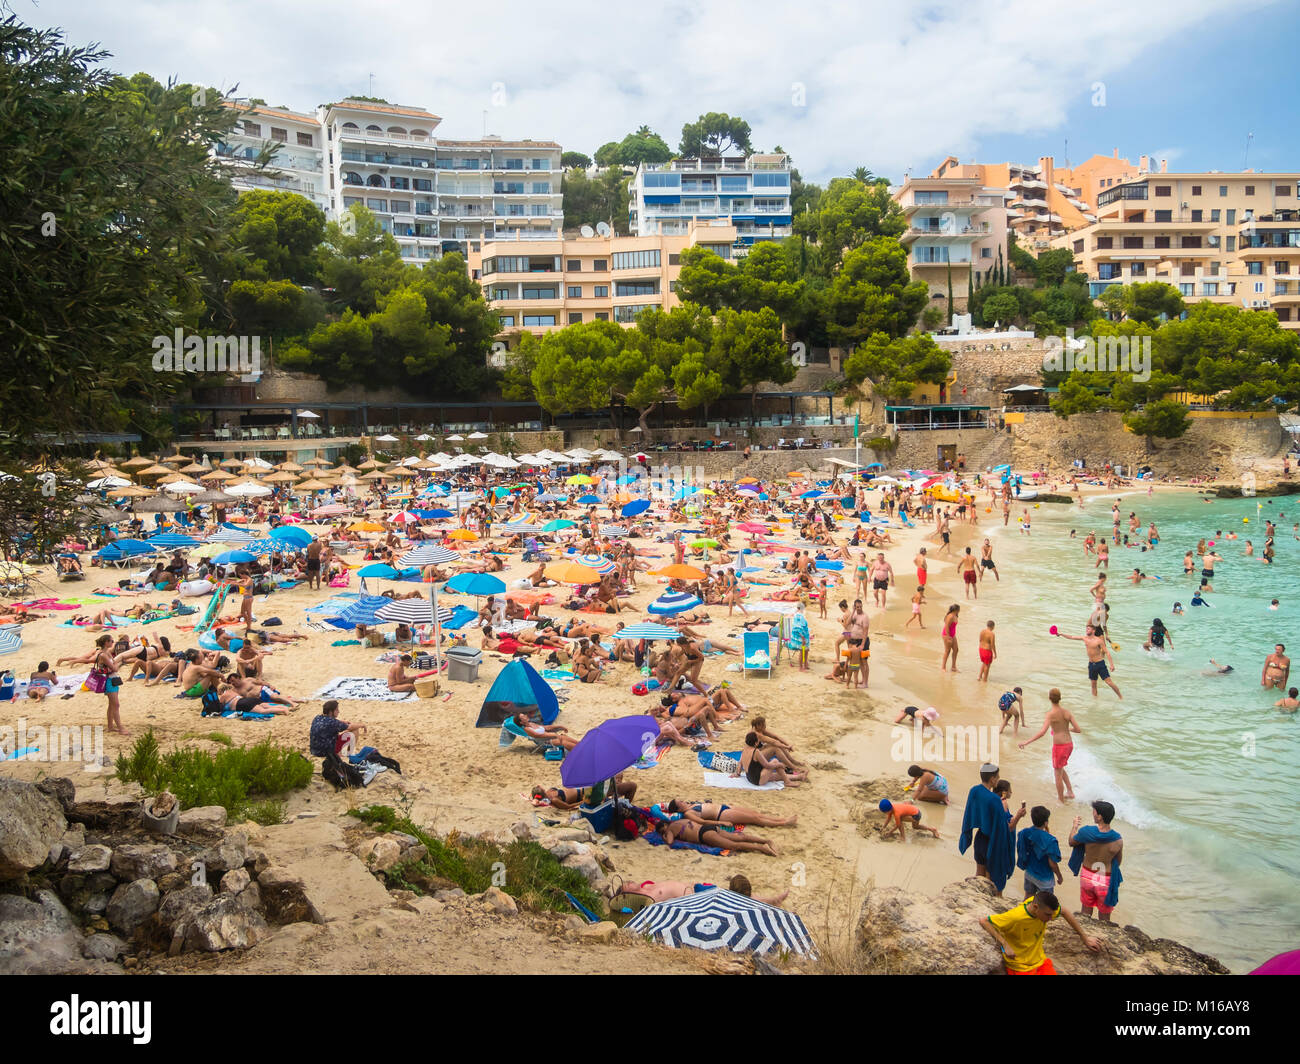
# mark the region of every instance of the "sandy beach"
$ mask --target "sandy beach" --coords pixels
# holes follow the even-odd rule
[[[895,543],[884,551],[897,576],[884,612],[867,605],[872,627],[869,687],[852,691],[827,679],[842,597],[853,601],[852,586],[833,587],[826,620],[810,607],[811,668],[803,673],[785,661],[768,677],[725,670],[737,657],[709,656],[701,674],[707,683],[729,680],[748,714],[725,728],[713,750],[740,749],[749,715],[761,714],[814,770],[804,786],[778,791],[708,790],[694,752],[671,748],[655,767],[626,773],[638,786],[638,805],[677,797],[741,803],[775,815],[799,814],[794,828],[748,829],[775,842],[779,858],[746,852],[717,857],[634,842],[612,842],[609,851],[624,881],[675,880],[721,883],[737,872],[749,877],[757,894],[790,892],[787,901],[822,943],[850,932],[864,892],[874,886],[897,886],[927,894],[973,873],[973,861],[957,853],[964,796],[978,780],[979,746],[953,762],[908,746],[915,733],[892,724],[904,704],[938,707],[943,727],[979,725],[984,743],[996,742],[997,697],[1016,682],[1016,661],[1035,652],[1033,636],[1014,626],[1015,608],[1024,596],[1052,594],[1053,576],[1006,560],[1026,556],[1015,520],[1003,528],[999,511],[986,514],[981,493],[977,525],[953,524],[951,555],[939,553],[933,522],[910,529],[890,528]],[[537,814],[524,796],[533,785],[559,785],[558,766],[518,744],[499,750],[497,728],[475,729],[474,723],[492,681],[509,658],[486,651],[477,683],[443,682],[445,698],[342,703],[340,717],[370,726],[364,742],[401,761],[404,777],[353,795],[333,791],[317,776],[308,789],[291,795],[288,810],[340,811],[373,801],[410,806],[411,818],[438,831],[506,834],[511,824]],[[306,633],[307,641],[275,647],[265,678],[294,698],[307,699],[335,677],[384,676],[378,648],[330,645],[352,634],[310,631],[304,610],[329,595],[301,587],[255,600],[255,618],[281,617],[281,633]],[[319,700],[265,723],[200,717],[195,700],[177,698],[174,683],[148,689],[136,678],[121,693],[122,720],[134,737],[152,727],[164,749],[180,743],[217,748],[202,736],[221,731],[241,745],[270,738],[307,752],[307,730]],[[576,736],[608,718],[646,711],[648,698],[630,693],[640,676],[631,664],[616,664],[599,684],[566,683],[560,721]],[[924,820],[943,836],[881,840],[879,798],[903,799],[907,765],[915,761],[937,768],[951,781],[951,805],[923,803]],[[1055,811],[1052,826],[1065,852],[1070,816],[1089,812],[1083,798],[1061,810],[1049,782],[1040,782],[1048,745],[1018,751],[1008,728],[995,757],[1016,787],[1012,806],[1046,804]],[[60,612],[23,627],[24,647],[2,663],[22,679],[40,662],[89,651],[96,635],[60,626]],[[72,698],[7,704],[4,716],[36,725],[94,725],[104,721],[104,698],[81,690]],[[1154,934],[1173,934],[1178,928],[1154,906],[1142,905],[1141,831],[1124,826],[1126,842],[1137,858],[1127,870],[1124,923],[1134,919]],[[966,603],[954,563],[968,543],[977,549],[986,534],[993,540],[1002,580],[982,580],[977,603]],[[939,673],[940,623],[949,602],[963,602],[959,673]],[[42,572],[28,598],[83,596],[118,577],[115,570],[88,569],[87,581],[64,585]],[[916,583],[911,559],[924,544],[930,558],[925,630],[904,629]],[[712,641],[739,648],[742,614],[711,605],[704,630]],[[998,620],[998,657],[988,684],[978,683],[977,631],[989,617]],[[193,646],[194,636],[167,620],[125,632],[170,637],[174,648]],[[667,581],[639,573],[630,622],[663,590]],[[0,771],[31,780],[50,766],[9,761]],[[501,576],[509,584],[534,568],[514,558]],[[671,544],[656,544],[652,568],[671,562]],[[1043,701],[1026,699],[1032,729],[1042,722]],[[751,616],[764,616],[757,583],[746,600]],[[109,735],[105,753],[112,760],[131,740]],[[413,585],[369,580],[370,592]],[[582,619],[613,627],[614,617],[584,614]],[[1019,873],[1008,883],[1008,896],[1019,897]],[[1074,897],[1074,880],[1067,875],[1064,897]],[[447,593],[445,605],[474,600]],[[72,765],[77,782],[94,778]],[[542,612],[566,616],[557,605]]]

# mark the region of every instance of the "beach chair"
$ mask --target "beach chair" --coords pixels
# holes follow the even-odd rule
[[[506,748],[512,746],[516,738],[525,739],[533,743],[533,752],[544,752],[552,748],[548,740],[540,739],[529,734],[510,717],[503,722],[499,740],[499,748]]]
[[[771,631],[746,631],[743,635],[743,652],[742,663],[743,673],[746,674],[751,671],[763,671],[770,677],[773,666],[771,648]]]

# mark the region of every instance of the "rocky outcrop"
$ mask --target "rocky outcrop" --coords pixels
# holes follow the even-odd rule
[[[979,918],[1014,907],[1011,899],[995,897],[990,881],[973,877],[944,887],[936,897],[927,897],[895,887],[874,889],[862,906],[857,932],[860,965],[864,971],[880,974],[997,974],[1003,972],[1002,955],[993,940],[979,925]],[[1083,920],[1086,933],[1102,941],[1102,950],[1096,954],[1089,951],[1065,922],[1059,918],[1048,925],[1045,950],[1060,974],[1171,974],[1194,975],[1228,974],[1228,969],[1217,960],[1168,939],[1152,939],[1136,927]]]
[[[45,863],[53,847],[61,841],[67,827],[62,808],[58,800],[30,784],[0,777],[0,881],[21,876]]]

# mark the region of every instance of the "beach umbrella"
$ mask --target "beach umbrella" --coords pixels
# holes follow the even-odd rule
[[[565,483],[569,484],[588,485],[596,483],[595,478],[585,474],[577,474],[567,478]]]
[[[617,564],[603,555],[589,555],[577,555],[572,560],[577,564],[593,569],[601,575],[605,575],[617,569]]]
[[[649,604],[647,608],[650,613],[661,615],[672,615],[693,609],[701,605],[701,600],[693,595],[685,592],[671,592],[666,592],[657,599]]]
[[[227,494],[242,497],[259,497],[271,494],[273,489],[265,485],[246,481],[230,485],[224,489]]]
[[[645,714],[606,720],[586,733],[580,741],[566,755],[560,766],[561,778],[565,787],[589,787],[610,779],[637,762],[658,738],[659,731],[653,719]]]
[[[334,620],[345,623],[347,627],[354,627],[359,624],[373,625],[382,621],[376,614],[379,609],[393,601],[385,596],[363,596],[343,608]]]
[[[134,485],[129,485],[125,487],[110,489],[105,493],[112,498],[145,498],[153,496],[155,493],[150,489]]]
[[[422,543],[406,552],[400,559],[401,565],[424,567],[430,565],[440,565],[461,560],[459,555],[454,551],[440,545],[431,543]]]
[[[720,546],[717,540],[701,538],[693,541],[689,546],[693,549],[716,549]]]
[[[579,585],[600,583],[600,575],[597,571],[587,566],[567,561],[560,561],[547,565],[544,575],[561,583]]]
[[[381,532],[385,530],[383,525],[373,521],[358,521],[348,526],[348,531],[359,532]]]
[[[332,485],[317,479],[310,479],[297,484],[294,489],[294,492],[312,492],[328,490]]]
[[[454,434],[446,437],[447,442],[464,442],[464,437],[458,434]]]
[[[126,461],[120,464],[120,468],[125,469],[134,470],[146,468],[154,464],[152,460],[141,456],[137,456]]]
[[[306,547],[311,543],[313,538],[310,533],[301,528],[280,526],[272,530],[269,534],[271,539],[288,543],[296,547]]]
[[[566,519],[557,519],[549,522],[542,527],[541,531],[551,533],[576,526],[574,521]]]
[[[651,575],[662,576],[672,579],[691,580],[704,579],[707,574],[700,568],[683,563],[669,565],[662,569],[652,572]]]
[[[712,496],[716,495],[716,492],[706,487],[701,487],[690,490],[690,494]]]
[[[454,512],[441,508],[436,508],[429,510],[416,510],[414,511],[421,519],[438,520],[454,517]]]
[[[113,476],[104,476],[87,482],[86,487],[92,489],[121,488],[129,486],[132,482],[124,478]]]
[[[580,497],[575,501],[580,505],[594,505],[600,502],[599,496],[587,494]]]
[[[235,497],[229,495],[222,491],[213,489],[201,492],[191,497],[190,503],[202,504],[229,505],[237,501]]]
[[[362,578],[398,579],[400,575],[396,569],[384,563],[371,563],[358,570],[358,575]]]
[[[650,501],[642,499],[630,502],[623,506],[620,512],[623,517],[631,517],[639,515],[649,509],[651,505]]]
[[[200,481],[214,481],[223,482],[236,479],[235,475],[222,469],[218,469],[204,473],[199,477]]]
[[[399,438],[388,433],[375,438],[377,442],[399,442]]]
[[[427,599],[393,599],[375,612],[376,619],[402,622],[411,625],[434,623],[433,604]],[[437,614],[438,623],[443,624],[452,619],[453,611],[444,607],[439,607]]]
[[[754,533],[768,533],[768,526],[754,522],[745,522],[736,526],[739,530]]]
[[[341,516],[350,512],[350,507],[337,503],[331,503],[317,508],[311,511],[313,516],[320,517]]]
[[[7,654],[21,649],[23,644],[21,632],[21,628],[15,627],[11,628],[0,629],[0,654]]]
[[[610,537],[622,537],[627,535],[627,529],[621,526],[608,524],[600,526],[600,532],[603,536]]]
[[[150,537],[147,542],[156,547],[168,549],[188,548],[200,545],[201,541],[197,539],[180,533],[164,532]]]
[[[141,513],[154,513],[158,512],[169,513],[179,512],[187,508],[186,503],[174,498],[160,497],[139,499],[132,504],[132,510]]]
[[[616,639],[644,640],[674,640],[682,634],[676,629],[652,622],[641,622],[626,627],[616,632],[612,637]]]
[[[479,538],[477,534],[471,530],[462,528],[457,528],[446,535],[448,539],[460,541],[475,541]]]
[[[193,494],[201,492],[203,489],[200,485],[183,479],[181,480],[164,485],[162,490],[171,494]]]
[[[223,525],[207,537],[207,542],[230,543],[244,543],[249,542],[257,538],[255,534],[245,529],[227,525]]]
[[[506,583],[497,577],[486,573],[461,573],[451,578],[446,585],[448,589],[457,592],[472,595],[478,598],[483,596],[501,594],[506,591]]]
[[[111,560],[127,557],[133,557],[156,553],[159,547],[138,539],[127,538],[114,540],[99,551],[97,556]]]
[[[815,499],[823,497],[826,493],[820,490],[813,489],[800,494],[799,499]]]
[[[714,888],[655,903],[642,909],[626,925],[627,929],[677,948],[689,946],[701,949],[766,954],[782,951],[812,957],[816,956],[815,947],[805,925],[798,915],[722,888]],[[576,748],[564,759],[566,765]]]
[[[256,555],[247,549],[233,549],[215,555],[212,559],[214,563],[219,565],[248,563],[256,560]]]

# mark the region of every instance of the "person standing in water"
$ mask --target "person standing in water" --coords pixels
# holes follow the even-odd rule
[[[1049,691],[1049,706],[1043,726],[1034,736],[1018,744],[1020,750],[1040,738],[1050,729],[1052,733],[1051,761],[1054,772],[1058,798],[1062,803],[1075,797],[1066,767],[1073,750],[1072,732],[1081,734],[1081,730],[1072,714],[1060,704],[1062,695],[1059,689],[1054,688]]]
[[[1284,689],[1289,678],[1290,660],[1284,653],[1285,647],[1283,643],[1276,643],[1274,652],[1265,659],[1261,679],[1261,686],[1268,688]]]
[[[1113,660],[1106,642],[1104,629],[1095,625],[1089,625],[1085,636],[1073,636],[1057,631],[1057,636],[1084,643],[1088,659],[1088,673],[1093,696],[1097,696],[1097,684],[1099,680],[1104,681],[1122,700],[1122,695],[1110,675],[1108,664],[1113,668]]]
[[[961,576],[965,587],[965,597],[970,598],[973,591],[978,598],[977,581],[977,563],[970,547],[967,546],[958,561],[957,570]]]
[[[943,620],[941,634],[944,650],[941,666],[941,671],[946,671],[950,654],[951,656],[953,673],[958,672],[957,663],[958,642],[956,633],[959,614],[961,608],[959,604],[952,604]]]
[[[982,682],[987,682],[991,665],[997,654],[995,637],[994,632],[995,624],[994,620],[989,620],[985,628],[979,632],[979,656],[981,664],[977,679]]]
[[[1143,649],[1150,651],[1156,650],[1164,652],[1167,639],[1170,650],[1174,646],[1171,633],[1166,629],[1162,620],[1158,617],[1153,619],[1152,625],[1149,631],[1148,641],[1143,644]]]
[[[1000,582],[1000,577],[992,556],[993,548],[990,539],[986,538],[981,548],[981,555],[979,577],[982,582],[986,570],[992,572],[998,582]]]

